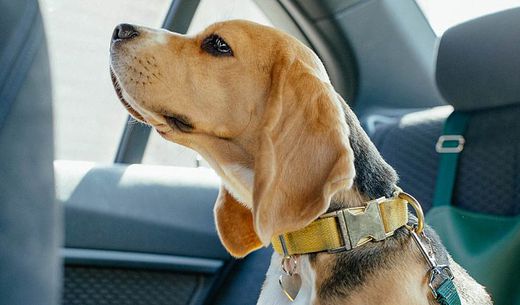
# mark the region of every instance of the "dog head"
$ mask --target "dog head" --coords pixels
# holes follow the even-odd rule
[[[334,194],[351,187],[355,174],[352,151],[349,141],[349,130],[341,107],[346,107],[330,84],[323,65],[312,51],[295,39],[275,29],[244,21],[236,20],[214,24],[197,35],[189,37],[169,32],[128,25],[119,25],[114,32],[111,44],[111,74],[119,98],[130,113],[137,119],[152,126],[166,139],[194,149],[202,155],[222,178],[223,183],[215,208],[217,228],[222,242],[233,256],[242,256],[270,242],[272,236],[304,227],[326,211]]]

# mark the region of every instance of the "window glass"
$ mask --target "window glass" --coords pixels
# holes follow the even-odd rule
[[[188,30],[188,34],[196,33],[202,30],[209,25],[215,22],[233,19],[245,19],[271,26],[270,22],[253,0],[201,0]],[[208,166],[207,162],[205,161],[194,151],[171,142],[168,142],[162,138],[153,130],[144,155],[143,163],[150,164],[162,164],[191,167]]]
[[[109,74],[109,42],[113,28],[119,23],[125,22],[157,27],[161,25],[170,4],[170,0],[41,0],[47,36],[53,83],[55,132],[55,159],[86,160],[108,162],[113,161],[126,119],[127,113],[119,102],[113,90]]]
[[[447,29],[459,23],[487,14],[514,7],[520,6],[520,0],[416,0],[423,11],[436,35],[439,36]]]

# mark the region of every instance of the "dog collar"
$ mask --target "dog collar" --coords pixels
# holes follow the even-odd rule
[[[274,250],[285,257],[293,255],[320,252],[326,251],[332,253],[350,250],[371,241],[381,241],[392,235],[398,229],[406,225],[408,221],[408,203],[406,193],[396,192],[393,197],[389,198],[384,197],[367,202],[365,206],[344,209],[325,214],[302,229],[273,237],[271,241]]]

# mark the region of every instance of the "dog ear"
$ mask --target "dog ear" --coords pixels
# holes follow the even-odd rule
[[[262,245],[253,227],[253,220],[251,210],[239,203],[222,185],[215,205],[214,213],[218,234],[221,241],[224,246],[233,257],[242,257],[255,250],[261,247]]]
[[[268,244],[273,236],[302,228],[327,211],[331,198],[338,190],[351,187],[355,174],[353,153],[349,143],[349,131],[340,103],[332,86],[327,82],[320,80],[315,70],[299,60],[290,63],[282,62],[273,67],[271,89],[261,124],[258,153],[255,158],[253,200],[253,210],[254,226],[257,234],[264,245]]]

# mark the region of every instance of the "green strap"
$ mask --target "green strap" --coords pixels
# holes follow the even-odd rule
[[[437,295],[437,301],[442,305],[461,305],[461,301],[455,286],[452,280],[448,278],[446,278],[437,289],[436,291]]]
[[[439,165],[433,203],[433,207],[448,206],[452,204],[453,192],[457,173],[459,156],[464,147],[465,141],[463,137],[470,117],[469,113],[453,111],[445,122],[443,134],[440,138],[436,146],[436,150],[440,154]],[[441,305],[460,305],[461,303],[457,290],[451,278],[446,278],[439,286],[436,290],[437,300]]]
[[[443,136],[440,137],[436,149],[440,154],[439,167],[437,177],[433,203],[433,207],[446,206],[452,204],[452,198],[458,165],[458,161],[460,152],[456,152],[458,146],[463,148],[463,135],[470,117],[469,113],[463,112],[453,111],[447,119],[444,126]]]

